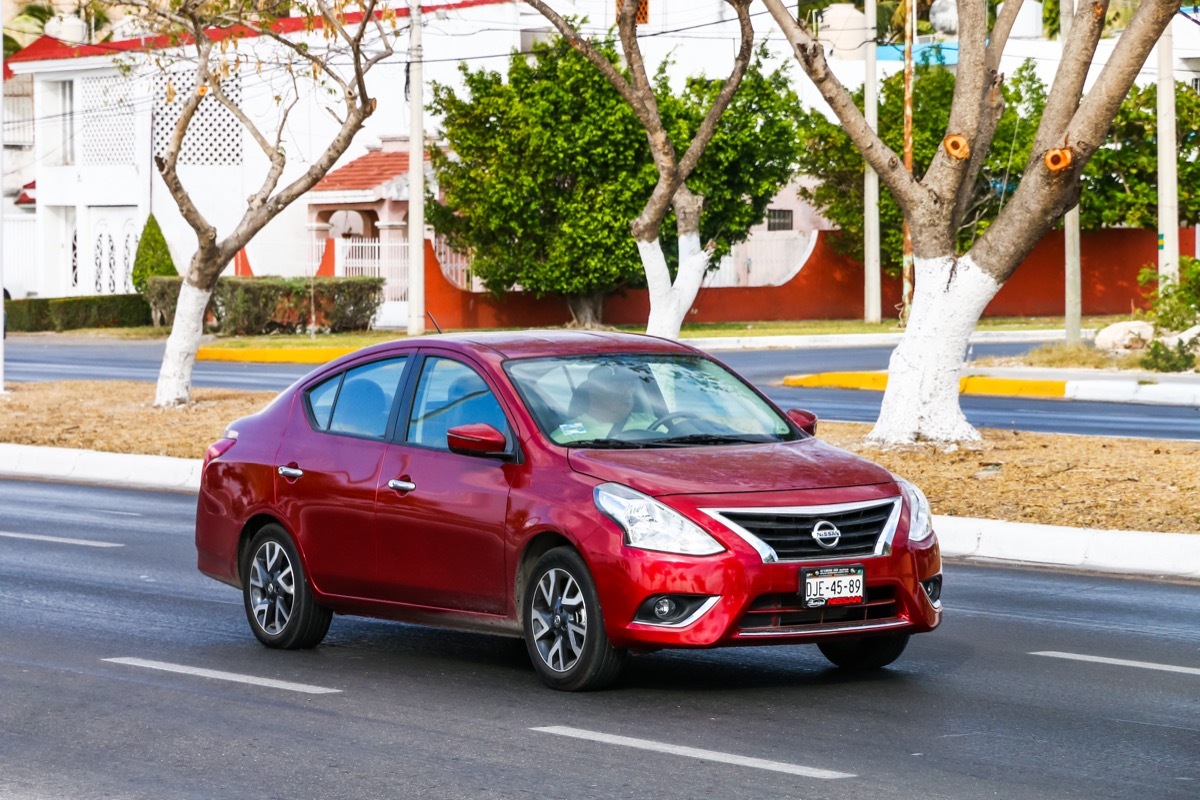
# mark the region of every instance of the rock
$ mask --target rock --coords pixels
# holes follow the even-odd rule
[[[1196,325],[1179,334],[1162,338],[1161,342],[1166,346],[1173,349],[1181,342],[1195,350],[1200,338],[1200,325]]]
[[[1135,320],[1115,323],[1106,327],[1097,333],[1095,340],[1095,346],[1099,349],[1112,351],[1121,350],[1132,350],[1143,349],[1154,337],[1154,328],[1152,324],[1144,321]]]

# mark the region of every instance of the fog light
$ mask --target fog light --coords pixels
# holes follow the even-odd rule
[[[668,597],[661,597],[655,603],[653,609],[655,616],[661,620],[669,620],[676,614],[677,605],[675,601]]]
[[[922,582],[922,586],[929,599],[936,607],[940,602],[940,597],[942,586],[942,576],[938,575]]]
[[[640,606],[634,617],[634,622],[651,625],[671,627],[681,627],[692,623],[715,605],[719,598],[714,596],[677,594],[675,595],[654,595],[647,598]]]

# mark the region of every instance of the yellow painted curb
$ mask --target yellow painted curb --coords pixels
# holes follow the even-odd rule
[[[966,376],[960,379],[960,394],[1061,398],[1066,395],[1066,382],[1059,380],[1033,380],[1002,378],[987,376]],[[783,382],[786,386],[808,388],[832,388],[883,391],[887,385],[887,374],[882,372],[832,372],[816,374],[786,377]]]
[[[241,349],[202,347],[197,351],[197,360],[235,362],[276,363],[322,364],[353,352],[361,348],[327,347],[299,348],[249,348]]]
[[[1035,380],[1000,378],[985,376],[967,376],[960,379],[960,394],[969,394],[1011,396],[1057,398],[1064,398],[1066,382],[1059,380]]]
[[[876,391],[883,391],[887,384],[887,372],[830,372],[817,374],[786,377],[783,382],[785,386],[811,388],[829,388],[858,389]]]

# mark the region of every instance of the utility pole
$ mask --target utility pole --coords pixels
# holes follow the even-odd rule
[[[410,25],[409,70],[410,120],[408,192],[408,289],[407,293],[408,315],[408,336],[419,336],[425,332],[425,306],[424,169],[423,80],[422,20],[419,0],[408,0]]]
[[[1158,270],[1160,278],[1178,282],[1179,278],[1178,202],[1175,91],[1172,24],[1168,24],[1157,45],[1157,164],[1158,186]]]
[[[903,151],[904,166],[911,175],[913,169],[913,46],[916,38],[917,20],[918,13],[915,0],[905,0],[904,84]],[[906,218],[903,227],[902,292],[900,318],[901,325],[906,326],[910,315],[914,285],[913,266],[913,252],[910,226]]]
[[[1082,338],[1081,323],[1082,325],[1080,215],[1078,203],[1064,215],[1064,250],[1065,254],[1064,271],[1064,323],[1066,344],[1071,345],[1080,343]],[[1062,46],[1062,58],[1066,56],[1067,39],[1071,28],[1075,10],[1075,0],[1060,0],[1060,42]]]
[[[3,190],[4,158],[4,127],[5,123],[3,78],[4,64],[3,53],[0,49],[0,332],[0,363],[0,394],[5,393],[4,370],[5,357],[4,346],[4,338],[6,334],[6,322],[3,298],[4,277],[3,238],[3,218],[7,210],[4,200]]]
[[[879,210],[879,183],[877,174],[870,165],[866,164],[864,189],[864,321],[870,323],[881,323],[881,284]],[[876,62],[877,11],[876,0],[865,0],[865,8],[867,35],[865,59],[864,108],[865,119],[871,130],[878,132],[877,68]]]

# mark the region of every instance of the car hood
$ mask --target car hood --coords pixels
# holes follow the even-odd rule
[[[641,450],[570,450],[569,463],[574,470],[601,480],[621,483],[653,496],[681,494],[716,494],[836,488],[889,483],[894,479],[890,472],[871,462],[814,438],[799,441],[764,444],[645,449]]]

